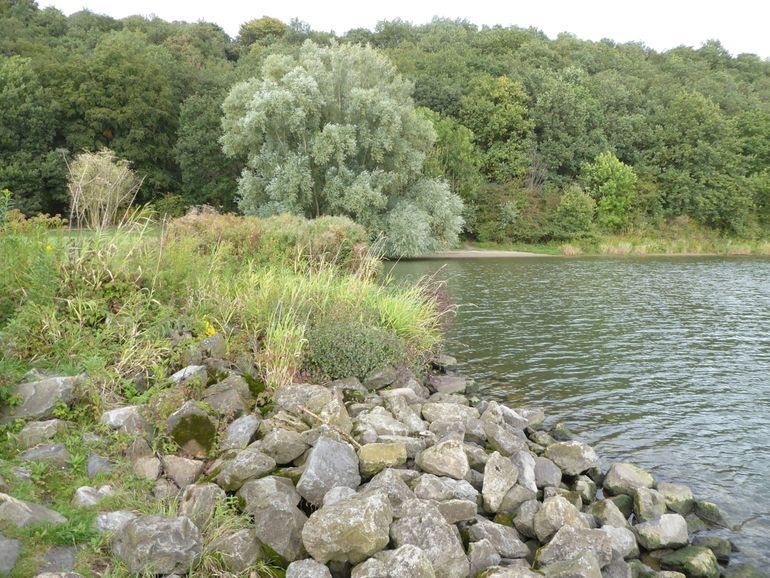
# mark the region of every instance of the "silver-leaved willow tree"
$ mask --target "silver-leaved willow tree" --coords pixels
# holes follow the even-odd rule
[[[422,175],[423,163],[436,138],[431,122],[414,111],[411,83],[401,77],[389,60],[370,47],[342,44],[320,46],[307,40],[297,56],[278,54],[267,57],[260,77],[234,85],[224,103],[222,145],[226,154],[245,162],[239,181],[239,206],[245,214],[265,216],[286,212],[307,216],[344,215],[365,226],[374,239],[378,239],[385,253],[391,256],[415,256],[455,243],[462,227],[463,203],[444,181]]]

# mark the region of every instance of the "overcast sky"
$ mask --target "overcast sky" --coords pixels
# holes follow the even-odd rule
[[[358,1],[282,0],[271,2],[246,2],[235,0],[132,0],[125,2],[109,0],[39,0],[40,7],[55,6],[67,15],[85,8],[118,18],[134,14],[155,15],[166,20],[205,21],[218,23],[234,38],[241,23],[267,14],[287,22],[295,17],[310,24],[313,29],[343,33],[352,28],[373,28],[378,21],[399,18],[416,23],[426,23],[435,16],[466,19],[476,24],[532,27],[541,28],[551,39],[564,30],[584,39],[599,40],[606,37],[619,42],[640,41],[657,50],[665,50],[681,45],[699,47],[705,40],[718,39],[732,55],[747,52],[770,58],[770,3],[766,0],[737,0],[716,2],[711,0],[646,0],[642,1],[602,0],[410,0]]]

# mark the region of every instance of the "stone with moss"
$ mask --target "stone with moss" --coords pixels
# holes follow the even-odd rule
[[[373,443],[362,446],[358,451],[360,472],[363,477],[371,477],[383,470],[387,468],[397,467],[402,465],[406,462],[407,458],[406,446],[402,443]]]
[[[608,499],[613,502],[623,515],[628,518],[632,515],[633,511],[633,499],[630,495],[622,494],[621,495],[608,497]]]
[[[665,499],[657,490],[641,487],[635,490],[633,495],[634,505],[634,514],[637,520],[642,522],[654,519],[659,517],[666,513],[666,504]]]
[[[656,550],[668,548],[678,548],[687,545],[689,541],[688,537],[687,524],[684,518],[678,514],[665,514],[660,517],[650,521],[638,524],[634,527],[638,538],[639,544],[647,550]]]
[[[261,542],[257,538],[254,529],[240,529],[218,537],[207,545],[205,555],[215,554],[226,570],[236,575],[248,572],[257,562],[266,558]]]
[[[124,563],[131,573],[145,573],[162,574],[185,573],[201,553],[202,548],[199,530],[187,517],[169,518],[158,516],[142,516],[127,523],[114,538],[111,547],[113,555]]]
[[[704,501],[696,501],[694,512],[700,519],[710,524],[722,527],[728,527],[728,523],[724,515],[718,506],[712,502]]]
[[[235,491],[239,489],[249,480],[263,477],[275,470],[276,465],[275,461],[258,450],[253,448],[248,448],[238,452],[233,459],[228,460],[223,463],[215,477],[215,481],[220,487],[226,491]]]
[[[192,458],[199,457],[206,457],[214,447],[218,424],[218,420],[207,411],[192,401],[187,401],[176,411],[170,415],[167,421],[167,432],[187,456]]]
[[[660,482],[657,487],[658,492],[664,497],[667,507],[672,511],[682,515],[686,515],[692,511],[694,507],[694,498],[691,489],[687,486],[679,484]]]
[[[577,557],[570,560],[557,562],[546,567],[542,571],[547,578],[602,578],[601,568],[594,554],[587,552]]]
[[[84,376],[66,376],[48,377],[35,381],[20,384],[11,388],[11,397],[19,402],[15,404],[4,404],[0,411],[0,424],[9,424],[18,419],[33,419],[40,420],[54,417],[55,410],[62,404],[70,405],[74,398],[75,388],[84,381]]]
[[[692,546],[688,546],[664,556],[661,560],[662,569],[678,571],[683,573],[690,578],[719,578],[720,572],[716,556],[710,549],[702,547]]]
[[[730,559],[732,551],[732,545],[729,540],[718,536],[696,536],[692,541],[693,546],[709,548],[714,553],[718,561],[722,563],[728,563]]]
[[[645,470],[633,464],[627,463],[616,463],[611,466],[606,475],[603,482],[603,489],[610,495],[618,495],[622,494],[633,496],[634,492],[637,488],[653,488],[655,484],[655,480],[651,474]]]

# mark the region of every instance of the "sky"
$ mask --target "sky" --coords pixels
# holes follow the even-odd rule
[[[380,2],[356,1],[282,0],[275,2],[245,2],[238,0],[193,1],[189,0],[133,0],[126,2],[111,0],[38,0],[39,7],[54,6],[68,15],[84,8],[118,18],[136,14],[147,16],[154,15],[165,20],[205,21],[218,23],[230,36],[236,37],[240,24],[254,18],[271,16],[287,22],[294,17],[309,23],[314,30],[343,33],[352,28],[373,28],[379,21],[399,18],[418,24],[429,22],[434,16],[465,19],[478,25],[512,25],[538,28],[552,38],[562,32],[570,32],[583,39],[596,40],[607,38],[620,42],[639,41],[656,50],[665,50],[682,45],[698,47],[707,40],[716,39],[733,55],[748,52],[770,59],[770,3],[765,0],[700,1],[682,0],[609,1],[605,0],[430,0],[387,0]]]

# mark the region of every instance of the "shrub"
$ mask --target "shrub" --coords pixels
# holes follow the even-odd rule
[[[397,338],[394,332],[381,327],[369,327],[361,323],[351,322],[337,318],[323,320],[308,331],[307,338],[308,342],[307,365],[312,372],[326,378],[333,379],[356,377],[363,379],[370,373],[387,365],[398,365],[405,360],[405,349],[402,341]]]
[[[593,220],[596,207],[596,203],[593,198],[576,185],[572,185],[567,188],[561,198],[555,215],[554,232],[555,236],[567,239],[587,235],[593,228]]]

